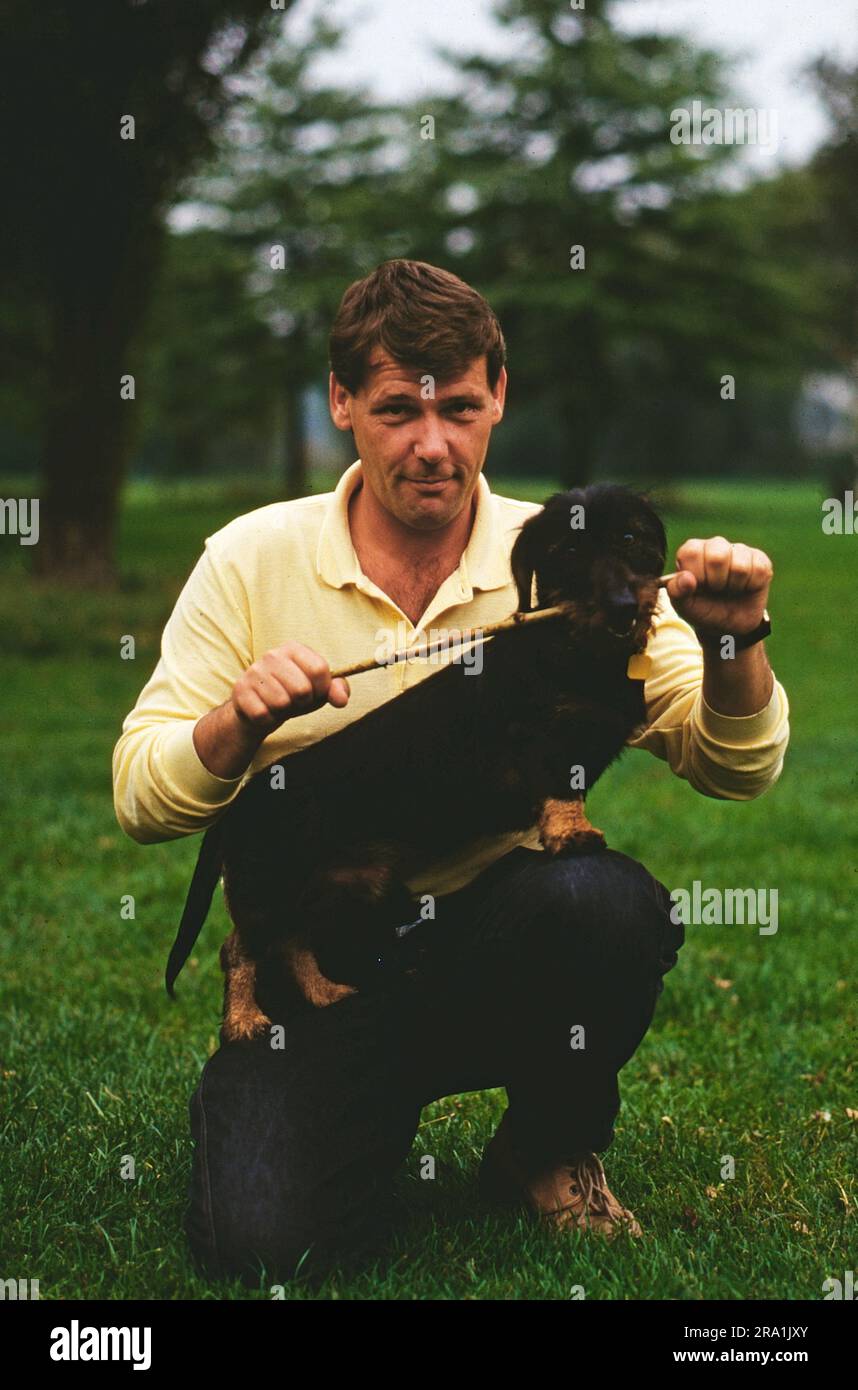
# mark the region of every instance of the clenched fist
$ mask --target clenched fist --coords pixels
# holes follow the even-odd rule
[[[264,737],[290,718],[310,712],[327,703],[339,709],[347,704],[350,693],[346,678],[332,679],[329,664],[319,653],[300,643],[288,642],[262,655],[236,682],[232,692],[231,703],[238,717]]]
[[[725,634],[742,636],[755,630],[762,621],[773,575],[772,561],[764,552],[741,543],[732,544],[721,535],[707,539],[688,539],[676,553],[677,575],[666,585],[666,592],[680,616],[693,627],[702,643],[715,643]]]
[[[193,743],[201,762],[216,777],[229,780],[240,777],[247,768],[265,737],[287,720],[311,712],[327,703],[337,708],[344,708],[351,696],[346,678],[332,679],[329,664],[323,656],[301,643],[289,642],[266,653],[237,679],[229,700],[200,719],[194,727]]]

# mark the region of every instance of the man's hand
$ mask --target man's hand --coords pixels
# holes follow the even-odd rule
[[[707,540],[689,539],[676,553],[677,573],[665,589],[678,614],[694,628],[704,652],[703,698],[715,712],[741,718],[761,711],[771,699],[774,680],[762,642],[729,656],[729,649],[722,649],[721,638],[728,635],[740,637],[759,627],[766,609],[773,572],[772,560],[762,551],[718,536]]]
[[[349,685],[343,677],[332,681],[329,664],[320,654],[300,643],[289,642],[264,654],[236,681],[231,698],[233,709],[242,722],[259,734],[259,742],[288,719],[310,712],[328,702],[337,708],[345,707],[349,698]]]
[[[666,587],[667,593],[677,611],[696,631],[701,644],[716,644],[723,635],[743,636],[759,626],[766,608],[773,571],[771,560],[764,552],[740,543],[734,544],[719,536],[707,540],[689,539],[676,553],[677,574]]]
[[[200,719],[194,729],[194,745],[201,761],[214,775],[226,779],[239,777],[247,768],[265,737],[287,720],[311,712],[327,703],[339,709],[348,703],[350,691],[346,678],[332,679],[329,665],[325,658],[304,644],[289,642],[264,654],[236,681],[230,699]]]

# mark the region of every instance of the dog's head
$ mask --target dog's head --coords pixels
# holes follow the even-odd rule
[[[511,552],[511,568],[518,592],[518,611],[530,612],[532,584],[536,579],[537,609],[567,602],[575,627],[616,640],[635,652],[644,646],[658,594],[657,579],[663,574],[667,539],[660,519],[647,499],[620,486],[599,484],[554,494],[539,512],[525,522]]]

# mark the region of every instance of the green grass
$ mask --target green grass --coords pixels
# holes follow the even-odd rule
[[[646,1227],[642,1242],[551,1238],[518,1215],[488,1213],[474,1198],[477,1159],[504,1107],[502,1090],[445,1098],[426,1109],[410,1163],[398,1179],[399,1234],[389,1255],[359,1276],[333,1275],[320,1291],[290,1286],[289,1298],[565,1299],[578,1283],[590,1299],[820,1299],[822,1281],[854,1266],[854,1136],[856,1028],[846,983],[855,954],[854,903],[858,887],[854,805],[858,764],[853,596],[858,538],[822,536],[819,495],[811,485],[697,483],[665,490],[672,544],[689,535],[721,533],[766,547],[776,561],[771,658],[791,698],[793,741],[781,782],[755,804],[724,803],[700,797],[648,754],[630,752],[596,789],[591,808],[614,846],[639,858],[671,888],[699,879],[708,885],[778,888],[780,931],[764,938],[748,927],[689,927],[678,967],[669,974],[652,1029],[621,1076],[623,1106],[606,1166],[611,1185]],[[113,818],[109,758],[120,724],[154,665],[161,626],[206,534],[266,496],[209,485],[179,490],[132,487],[122,521],[122,591],[100,597],[34,590],[24,579],[22,550],[6,537],[0,548],[4,834],[0,848],[2,987],[0,1121],[2,1128],[0,1277],[39,1278],[43,1298],[248,1298],[241,1286],[205,1283],[193,1274],[180,1232],[190,1160],[186,1102],[216,1036],[221,994],[216,948],[227,927],[222,904],[213,912],[175,1008],[163,995],[162,969],[196,853],[195,841],[140,847],[123,837]],[[422,1183],[416,1165],[430,1135],[438,1177]],[[495,490],[541,499],[551,485],[504,482]],[[137,638],[136,661],[119,660],[119,641],[128,632]],[[124,893],[136,897],[136,920],[119,917]],[[118,1176],[123,1154],[136,1159],[135,1181]],[[735,1179],[719,1177],[723,1154],[736,1158]]]

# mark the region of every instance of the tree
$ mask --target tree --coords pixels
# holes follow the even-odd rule
[[[806,366],[825,359],[828,308],[809,262],[802,227],[817,192],[802,171],[732,189],[722,176],[738,155],[729,145],[689,148],[669,139],[670,112],[697,99],[724,99],[720,60],[666,36],[626,36],[615,29],[606,0],[594,0],[577,16],[543,0],[510,0],[498,8],[501,19],[516,26],[520,41],[514,60],[450,59],[462,68],[458,94],[395,109],[375,105],[358,91],[320,88],[311,78],[312,59],[335,48],[340,34],[317,12],[298,43],[285,28],[221,129],[214,157],[184,188],[185,195],[218,210],[218,231],[175,239],[153,344],[166,423],[187,441],[177,452],[186,467],[197,440],[218,430],[226,411],[268,421],[275,398],[287,420],[283,467],[287,496],[307,492],[301,399],[306,387],[324,377],[328,329],[344,287],[388,256],[414,256],[451,267],[485,293],[501,315],[510,345],[512,376],[509,418],[493,450],[496,459],[508,436],[521,441],[516,471],[563,471],[573,483],[604,466],[665,472],[758,466],[762,451],[772,467],[783,467],[790,441],[790,405]],[[738,400],[724,404],[720,392],[724,374],[738,379]],[[194,325],[188,325],[176,305],[193,305]],[[205,358],[194,352],[195,336],[206,341]]]
[[[408,209],[401,204],[390,158],[391,131],[397,126],[394,111],[372,102],[364,91],[319,85],[310,72],[316,56],[336,50],[343,35],[317,8],[308,18],[300,43],[285,32],[235,107],[219,141],[216,159],[188,186],[189,195],[217,209],[224,219],[219,236],[245,260],[253,310],[268,326],[277,355],[277,381],[285,424],[283,474],[286,496],[303,496],[308,490],[306,447],[302,400],[307,387],[325,375],[329,326],[346,284],[366,272],[382,258],[407,251]]]
[[[830,133],[810,162],[808,173],[812,186],[814,215],[809,238],[809,250],[825,275],[835,317],[834,348],[839,363],[858,381],[858,67],[850,68],[831,58],[819,58],[811,66],[817,89],[830,120]]]
[[[801,273],[781,274],[766,253],[764,226],[752,214],[752,205],[726,186],[722,171],[736,158],[736,147],[722,144],[696,148],[670,140],[671,112],[724,97],[723,60],[666,34],[625,34],[614,26],[612,0],[588,0],[585,11],[563,13],[553,0],[497,0],[497,16],[519,38],[514,59],[454,59],[466,82],[457,99],[435,105],[436,138],[416,153],[403,205],[420,206],[421,222],[413,227],[413,254],[444,261],[481,289],[501,315],[513,355],[514,391],[536,402],[563,423],[569,483],[585,481],[592,474],[614,419],[630,400],[661,396],[666,417],[676,392],[702,403],[717,401],[722,375],[771,369],[801,341],[804,294]]]
[[[161,474],[199,475],[209,469],[213,450],[259,435],[268,423],[279,377],[279,352],[269,327],[259,316],[247,287],[247,256],[217,229],[203,228],[169,236],[141,347],[145,360],[146,389],[140,404],[144,462]]]
[[[4,228],[0,250],[16,295],[27,295],[38,323],[45,390],[42,420],[42,536],[33,558],[39,575],[76,584],[104,585],[114,579],[113,547],[119,494],[132,433],[133,400],[120,397],[120,379],[137,373],[135,347],[164,247],[164,214],[181,179],[210,148],[212,135],[233,101],[232,81],[272,32],[279,18],[267,0],[87,0],[87,5],[71,6],[64,0],[7,0],[2,21],[3,87],[20,135],[10,144],[5,191],[14,215]]]
[[[830,310],[828,317],[830,328],[829,342],[832,365],[851,381],[853,401],[858,398],[858,67],[850,67],[830,57],[821,57],[810,65],[810,71],[830,121],[830,133],[810,162],[805,178],[812,192],[805,224],[805,239],[817,276],[823,284]],[[851,448],[829,461],[829,490],[836,496],[855,486],[858,478],[858,418],[853,409]]]

